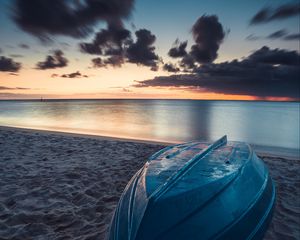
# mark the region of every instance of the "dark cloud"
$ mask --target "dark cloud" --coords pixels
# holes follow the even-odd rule
[[[134,0],[83,0],[81,1],[75,0],[14,0],[13,19],[21,29],[42,39],[46,39],[53,35],[66,35],[74,37],[83,37],[90,33],[95,25],[100,21],[104,21],[108,22],[114,20],[119,20],[129,16],[133,8]]]
[[[180,65],[183,69],[183,71],[189,71],[190,69],[194,69],[196,67],[195,62],[195,61],[192,55],[188,54],[182,58],[179,64],[180,64]]]
[[[299,41],[300,39],[300,34],[298,33],[296,34],[290,34],[284,37],[284,40],[288,40],[288,41],[292,40],[296,40]]]
[[[265,46],[251,54],[248,58],[250,61],[258,63],[262,63],[276,65],[276,64],[287,65],[299,66],[299,55],[296,51],[292,51],[279,49],[274,49],[272,50]]]
[[[114,55],[104,60],[104,64],[106,65],[110,65],[114,67],[121,67],[124,62],[124,59],[122,55]]]
[[[103,56],[100,58],[96,58],[92,59],[92,63],[94,67],[104,67],[110,65],[115,67],[119,67],[126,62],[134,63],[138,65],[142,65],[151,67],[151,70],[157,71],[158,67],[159,57],[155,53],[155,48],[153,45],[156,39],[155,35],[153,35],[150,31],[145,29],[141,29],[135,32],[136,38],[135,43],[131,37],[131,33],[121,25],[109,25],[108,29],[104,29],[97,33],[92,43],[84,43],[80,44],[81,51],[91,54],[99,55]]]
[[[18,45],[20,46],[18,47],[25,49],[30,49],[29,45],[22,43]]]
[[[190,54],[194,57],[195,61],[199,63],[209,63],[214,61],[217,57],[217,51],[225,36],[225,33],[221,24],[218,20],[218,17],[215,15],[208,16],[204,15],[197,20],[192,29],[193,36],[196,44],[192,46]]]
[[[298,15],[300,14],[300,6],[299,1],[294,2],[296,3],[286,4],[281,6],[274,10],[273,14],[270,16],[270,20],[281,19],[283,19]]]
[[[155,54],[155,48],[153,45],[156,39],[156,36],[152,34],[149,30],[145,29],[141,29],[135,32],[135,34],[137,39],[136,42],[130,44],[130,45],[127,50],[126,56],[128,60],[128,62],[135,63],[139,65],[149,66],[152,67],[152,70],[156,70],[159,59],[158,55]]]
[[[90,43],[82,43],[80,44],[80,48],[82,52],[90,54],[103,55],[121,55],[124,50],[124,47],[128,42],[131,38],[130,37],[130,33],[128,30],[124,29],[121,23],[116,24],[110,24],[107,29],[103,29],[95,35],[95,36],[94,40]]]
[[[300,14],[300,5],[298,1],[291,3],[282,5],[276,8],[269,8],[271,7],[261,9],[258,13],[254,15],[252,19],[250,20],[250,24],[254,25],[255,24],[266,23],[275,20],[285,19],[291,17],[295,16]]]
[[[101,57],[93,58],[92,60],[92,64],[94,68],[108,67],[107,66],[109,65],[115,67],[121,67],[124,62],[124,60],[123,56],[118,55],[114,55],[105,59],[99,58]]]
[[[53,55],[49,55],[47,56],[45,61],[39,62],[37,63],[36,68],[42,70],[58,68],[66,67],[68,63],[68,60],[64,57],[64,53],[60,50],[55,50],[53,53]]]
[[[0,86],[0,91],[3,90],[28,90],[32,88],[17,87],[12,87]]]
[[[194,68],[199,64],[210,63],[216,59],[218,55],[217,53],[221,43],[222,43],[226,34],[221,23],[219,21],[217,15],[203,15],[196,21],[192,28],[192,32],[195,43],[191,46],[191,50],[187,53],[186,49],[187,45],[187,41],[180,43],[177,39],[175,42],[175,46],[170,49],[168,53],[170,57],[177,58],[181,58],[179,64],[183,69],[183,71],[190,71]]]
[[[268,8],[264,8],[262,9],[254,15],[250,21],[250,24],[255,24],[263,22],[265,22],[268,18],[270,14],[270,9]]]
[[[255,41],[260,39],[262,38],[253,34],[251,34],[247,36],[246,39],[246,40],[251,41]]]
[[[249,95],[262,98],[267,97],[286,97],[296,99],[300,98],[299,88],[300,86],[299,78],[300,74],[299,61],[299,54],[295,51],[289,51],[276,49],[271,51],[268,47],[263,47],[246,58],[240,61],[236,60],[229,62],[215,64],[211,63],[202,65],[194,70],[194,74],[186,74],[158,77],[152,79],[137,82],[136,87],[182,87],[194,90],[205,91],[225,94],[242,95]]]
[[[168,53],[169,56],[174,58],[185,57],[183,56],[187,55],[186,49],[187,45],[187,41],[181,42],[180,43],[178,39],[177,38],[174,45],[176,45],[170,49]]]
[[[278,39],[283,37],[287,35],[287,31],[285,29],[281,29],[281,30],[276,31],[267,36],[267,39],[272,39],[272,40],[274,39]]]
[[[59,75],[57,74],[52,74],[51,77],[55,78],[55,77],[70,78],[88,78],[88,76],[80,73],[81,72],[77,71],[72,73]]]
[[[276,31],[272,33],[267,36],[257,36],[253,34],[251,34],[245,38],[247,39],[246,40],[250,41],[265,40],[263,39],[274,40],[282,40],[291,41],[295,40],[299,41],[300,39],[300,34],[289,34],[287,30],[283,29]]]
[[[163,65],[163,70],[170,72],[179,72],[180,70],[177,66],[171,63],[167,63]]]
[[[93,67],[96,68],[105,67],[105,65],[103,61],[100,57],[96,57],[98,58],[93,58],[92,61]]]
[[[5,57],[6,56],[0,56],[0,71],[9,72],[18,72],[21,68],[21,63],[15,62],[13,59]]]
[[[98,46],[100,45],[94,44],[94,42],[92,43],[81,43],[80,46],[80,50],[84,53],[90,54],[101,55],[102,53],[102,49]]]
[[[124,60],[123,56],[118,55],[114,55],[107,58],[103,59],[99,57],[95,58],[92,59],[92,64],[94,68],[100,68],[110,66],[117,67],[121,67],[123,63],[124,65]]]
[[[151,66],[150,70],[153,71],[158,71],[159,70],[159,66],[158,65],[155,65]]]
[[[77,72],[69,73],[71,74],[65,74],[61,75],[61,77],[66,78],[83,78],[81,77],[85,78],[89,78],[87,77],[89,76],[81,74],[78,70]]]

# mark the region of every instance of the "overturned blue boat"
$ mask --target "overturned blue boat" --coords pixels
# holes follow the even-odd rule
[[[151,240],[160,239],[164,240],[223,239],[237,240],[242,239],[262,239],[264,234],[271,219],[275,200],[275,190],[273,182],[264,163],[259,159],[248,144],[237,142],[227,142],[226,136],[211,144],[200,142],[190,142],[168,147],[151,156],[147,162],[133,177],[122,194],[111,223],[108,240]]]

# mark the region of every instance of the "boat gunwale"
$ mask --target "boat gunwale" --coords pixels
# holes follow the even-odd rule
[[[149,162],[153,160],[161,155],[165,152],[175,147],[177,147],[184,144],[187,145],[191,144],[192,143],[196,141],[188,141],[190,142],[182,143],[181,143],[165,147],[160,150],[152,155],[148,158],[147,162]]]

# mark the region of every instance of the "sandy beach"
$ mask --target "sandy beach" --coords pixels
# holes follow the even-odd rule
[[[62,134],[51,132],[0,127],[0,239],[104,239],[115,207],[121,194],[127,183],[136,171],[141,168],[150,155],[164,147],[161,143],[147,143],[97,137],[90,137],[71,134]],[[273,220],[264,239],[300,239],[300,161],[294,158],[274,156],[269,152],[260,156],[269,168],[277,189],[277,200]]]

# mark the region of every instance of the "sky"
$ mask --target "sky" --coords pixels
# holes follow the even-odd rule
[[[140,98],[250,100],[300,100],[299,44],[300,38],[300,1],[260,0],[247,1],[233,0],[222,1],[212,0],[166,0],[162,1],[132,0],[1,0],[0,4],[0,99],[65,98]]]

